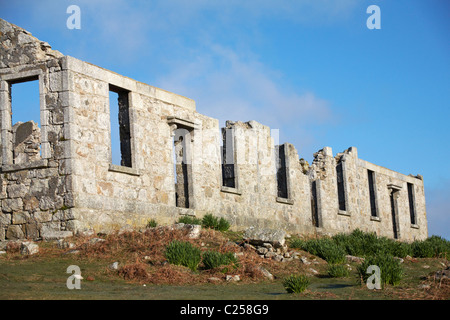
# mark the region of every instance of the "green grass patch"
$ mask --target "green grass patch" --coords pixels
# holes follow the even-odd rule
[[[333,265],[329,265],[327,269],[327,272],[330,277],[337,278],[344,278],[349,276],[349,270],[347,266],[343,265],[335,265],[331,264]]]
[[[220,267],[229,265],[236,266],[238,261],[237,260],[237,259],[232,252],[224,253],[222,253],[214,251],[208,251],[203,253],[202,260],[205,269],[212,269]],[[228,270],[228,267],[224,269]]]
[[[331,264],[339,264],[345,262],[345,250],[334,241],[330,238],[323,238],[319,239],[314,239],[303,241],[300,240],[294,243],[297,247],[321,258],[325,260]]]
[[[291,275],[289,276],[283,280],[283,286],[288,293],[300,293],[307,289],[307,288],[309,284],[310,283],[308,278],[304,275]]]
[[[367,272],[368,268],[372,265],[376,266],[380,268],[381,284],[383,288],[386,284],[394,285],[394,286],[399,284],[403,276],[404,272],[401,266],[399,261],[392,256],[388,255],[385,256],[381,255],[379,256],[373,256],[366,259],[357,269],[361,280],[366,283],[368,278],[372,276],[372,274]]]
[[[189,216],[183,216],[179,218],[177,222],[180,223],[196,225],[202,225],[202,221],[201,219]]]
[[[230,223],[225,219],[223,217],[219,219],[219,218],[214,216],[211,214],[207,214],[203,217],[202,222],[202,226],[205,228],[209,228],[220,231],[227,231],[230,227]]]
[[[175,240],[168,244],[165,251],[165,257],[167,258],[168,262],[175,265],[179,265],[187,267],[193,271],[197,270],[198,265],[201,260],[201,251],[199,248],[195,247],[189,242],[183,242]]]

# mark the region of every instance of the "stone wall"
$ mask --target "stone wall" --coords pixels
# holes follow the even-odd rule
[[[65,114],[67,107],[63,85],[64,72],[60,64],[61,53],[52,50],[48,44],[33,37],[29,32],[0,19],[0,109],[1,151],[0,198],[1,203],[0,224],[0,240],[10,239],[48,237],[51,231],[64,232],[73,218],[69,209],[73,206],[71,178],[68,174],[67,167],[70,156],[67,142],[64,138]],[[39,119],[30,122],[13,124],[11,117],[14,108],[11,104],[11,89],[17,83],[32,80],[39,81],[40,111],[40,128],[36,123]]]
[[[407,241],[426,238],[428,234],[423,181],[421,176],[407,176],[373,164],[358,158],[357,149],[352,147],[333,157],[331,148],[327,147],[316,153],[310,172],[311,181],[316,181],[318,186],[317,194],[319,205],[319,215],[321,219],[320,231],[324,233],[333,234],[340,232],[349,232],[357,228],[364,231],[375,232],[379,235],[394,238],[394,214],[396,221],[397,238]],[[343,172],[346,210],[340,210],[338,200],[338,181],[336,167],[340,162],[343,166]],[[408,197],[408,183],[413,186],[414,200],[413,204],[416,221],[411,222],[410,205]],[[368,170],[373,171],[374,183],[374,198],[375,212],[373,212],[371,206]],[[390,195],[393,190],[396,192],[395,211],[392,210]]]
[[[330,147],[317,152],[311,167],[301,158],[292,144],[276,145],[270,133],[270,128],[254,121],[244,122],[229,122],[221,129],[217,120],[198,113],[193,100],[150,86],[55,51],[23,30],[0,19],[0,36],[3,44],[0,50],[0,101],[2,166],[0,179],[1,191],[0,240],[19,238],[42,238],[90,229],[105,232],[127,226],[142,227],[152,218],[160,224],[172,223],[182,215],[202,216],[207,213],[227,218],[235,229],[244,229],[250,226],[281,229],[294,233],[306,234],[347,232],[358,228],[394,238],[394,221],[398,239],[411,240],[428,236],[422,180],[394,172],[358,159],[356,148],[351,148],[333,157]],[[41,125],[27,124],[21,131],[20,144],[14,144],[17,130],[11,122],[10,88],[15,82],[38,79],[40,87]],[[111,117],[119,117],[122,159],[119,164],[112,164]],[[119,114],[110,114],[110,91],[119,95]],[[412,190],[416,222],[411,226],[408,190]],[[368,169],[375,173],[376,188],[369,192]],[[370,195],[376,193],[376,217],[370,206]],[[345,210],[339,210],[339,198],[345,202]],[[343,170],[337,174],[336,166]],[[393,189],[395,197],[389,195]]]

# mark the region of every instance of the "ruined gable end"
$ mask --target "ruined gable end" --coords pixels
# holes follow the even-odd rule
[[[30,64],[42,61],[46,61],[55,58],[59,58],[63,56],[60,52],[51,49],[51,46],[47,43],[36,38],[27,31],[0,18],[0,68],[11,68],[19,65]]]

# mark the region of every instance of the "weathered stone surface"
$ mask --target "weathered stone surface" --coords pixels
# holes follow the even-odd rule
[[[226,281],[229,282],[235,282],[240,281],[240,276],[238,275],[226,275]]]
[[[12,214],[12,223],[15,224],[23,224],[27,223],[30,217],[30,214],[27,212],[17,212]]]
[[[75,248],[75,244],[68,241],[64,239],[61,239],[57,240],[57,247],[61,249]]]
[[[56,240],[73,236],[73,232],[69,231],[63,231],[55,230],[52,228],[46,226],[42,226],[40,233],[42,239],[45,240]]]
[[[13,198],[22,198],[27,194],[28,190],[28,189],[25,185],[21,184],[12,184],[14,185],[10,185],[7,187],[7,191],[8,197]]]
[[[258,254],[262,254],[263,255],[267,253],[268,251],[268,249],[263,247],[259,247],[257,250]]]
[[[185,224],[179,223],[181,224],[176,224],[177,228],[184,230],[186,230],[188,233],[188,237],[191,239],[198,239],[200,235],[202,228],[202,226],[200,225]]]
[[[38,253],[39,253],[39,247],[36,243],[30,242],[22,242],[20,250],[21,254],[26,255],[32,255]]]
[[[265,258],[273,258],[277,256],[278,255],[274,252],[268,252],[265,254]]]
[[[6,234],[6,239],[10,240],[14,240],[23,239],[25,236],[21,227],[17,225],[12,225],[8,226]]]
[[[110,269],[110,270],[115,271],[119,269],[119,262],[115,262],[111,264],[107,267]]]
[[[13,199],[6,199],[2,201],[2,210],[5,212],[21,211],[23,208],[23,202],[21,198],[15,198]]]
[[[270,280],[273,280],[274,278],[274,277],[268,270],[261,266],[258,267],[258,268],[264,276],[265,277]]]
[[[27,238],[32,239],[37,239],[39,236],[39,228],[37,223],[32,222],[24,225],[25,230],[25,234]]]
[[[93,238],[89,240],[89,244],[92,245],[103,242],[106,240],[99,238]]]
[[[276,255],[272,258],[276,261],[280,261],[279,262],[284,260],[284,259],[283,255],[278,254]]]
[[[7,226],[12,222],[11,214],[6,214],[0,213],[0,225]]]
[[[306,257],[301,257],[300,260],[302,263],[306,265],[310,265],[312,263],[308,261]]]
[[[286,232],[282,230],[263,229],[252,227],[246,230],[243,236],[244,239],[248,241],[253,245],[262,245],[265,243],[269,243],[273,246],[277,248],[282,247],[285,243],[285,238]]]

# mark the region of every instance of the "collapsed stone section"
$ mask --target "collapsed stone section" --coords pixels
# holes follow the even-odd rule
[[[1,161],[0,184],[0,239],[39,238],[49,239],[66,236],[72,232],[91,230],[106,232],[126,226],[143,227],[151,218],[162,224],[174,223],[181,215],[202,216],[208,213],[225,218],[238,230],[252,226],[308,235],[348,232],[357,228],[384,236],[409,241],[427,238],[427,226],[424,190],[422,176],[407,176],[359,159],[356,148],[350,148],[334,156],[330,147],[315,152],[311,165],[301,158],[292,144],[275,142],[268,127],[254,121],[227,121],[223,129],[217,120],[198,113],[193,100],[147,85],[93,65],[55,52],[25,31],[0,19],[0,141]],[[41,123],[40,128],[31,123],[11,125],[10,83],[35,79],[39,80]],[[111,116],[118,117],[122,162],[118,165],[112,164]],[[110,90],[118,93],[118,114],[112,114],[109,98]]]
[[[14,125],[12,129],[13,135],[13,155],[15,164],[26,163],[38,160],[40,159],[40,154],[41,132],[38,124],[32,121],[30,121],[25,123],[19,122]]]

